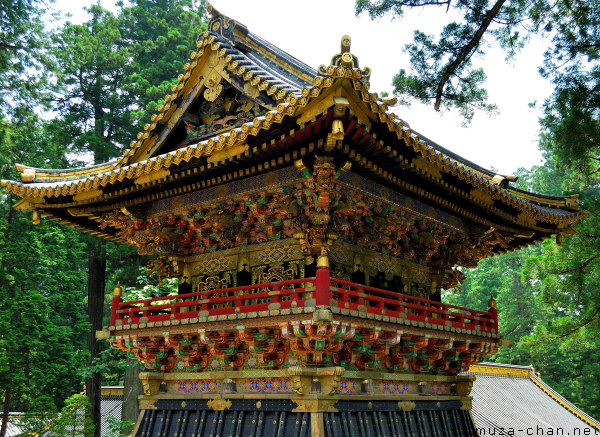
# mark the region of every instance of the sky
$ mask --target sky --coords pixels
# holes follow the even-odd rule
[[[351,52],[358,58],[361,68],[368,67],[372,70],[370,90],[374,92],[391,91],[392,78],[402,68],[409,70],[409,57],[402,52],[402,46],[412,41],[412,32],[417,29],[429,34],[437,34],[449,18],[445,8],[432,8],[416,11],[408,11],[402,19],[386,17],[373,22],[366,14],[355,17],[353,0],[304,0],[297,2],[278,0],[212,0],[214,7],[222,13],[246,25],[250,31],[262,37],[315,69],[322,64],[329,65],[331,57],[340,52],[340,42],[343,35],[352,36]],[[484,87],[488,90],[489,102],[498,105],[498,114],[491,116],[482,112],[477,112],[468,126],[462,126],[462,119],[455,110],[436,112],[432,105],[413,103],[410,107],[396,106],[390,110],[415,130],[446,148],[488,169],[494,169],[502,174],[512,174],[520,167],[528,168],[542,163],[542,156],[537,146],[541,111],[529,107],[532,102],[540,103],[551,94],[551,84],[540,77],[537,71],[543,60],[544,42],[534,38],[515,58],[507,63],[504,53],[493,41],[486,50],[487,55],[483,63],[488,79]],[[72,14],[71,21],[80,22],[85,19],[82,7],[96,2],[85,0],[74,3],[67,0],[57,0],[55,7]],[[113,10],[115,1],[100,0],[103,7]]]

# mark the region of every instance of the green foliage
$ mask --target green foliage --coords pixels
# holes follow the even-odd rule
[[[60,413],[50,398],[46,396],[42,396],[36,399],[31,406],[30,410],[20,422],[19,424],[23,432],[22,436],[31,437],[43,436],[68,437],[83,436],[90,432],[94,427],[90,420],[85,418],[85,412],[89,407],[89,402],[87,398],[80,394],[75,394],[65,400],[65,404]]]
[[[521,272],[522,266],[529,257],[537,255],[541,252],[541,247],[534,246],[499,255],[482,260],[476,269],[466,271],[466,278],[462,286],[462,292],[454,295],[448,294],[445,299],[448,303],[471,308],[487,309],[487,303],[492,293],[497,301],[499,316],[499,329],[502,335],[511,341],[511,346],[501,348],[498,354],[490,359],[500,362],[515,364],[529,364],[530,357],[527,351],[520,350],[517,346],[521,337],[529,335],[544,316],[543,311],[535,301],[540,287],[538,283],[526,281]]]
[[[127,437],[131,434],[126,433],[125,430],[134,426],[136,422],[130,421],[121,421],[109,415],[106,419],[109,429],[107,437]]]
[[[464,40],[470,29],[454,22],[445,27],[437,41],[431,36],[419,31],[414,32],[414,43],[405,46],[405,50],[410,54],[413,74],[408,74],[403,68],[393,79],[392,84],[401,104],[409,105],[413,99],[426,103],[435,99],[438,91],[438,84],[442,81],[448,67],[463,45],[459,40]],[[453,72],[453,80],[446,81],[441,97],[446,107],[456,107],[466,120],[470,120],[477,109],[492,112],[496,110],[496,106],[487,103],[487,91],[480,86],[486,79],[483,69],[472,69],[471,56],[463,63]]]
[[[544,103],[540,144],[548,161],[543,167],[520,171],[519,188],[550,195],[579,194],[580,207],[589,211],[590,218],[574,226],[575,235],[566,235],[562,247],[549,240],[535,247],[481,261],[477,269],[467,272],[462,295],[448,297],[449,301],[461,305],[482,307],[490,292],[497,294],[501,332],[512,341],[512,346],[502,349],[493,359],[521,364],[533,363],[551,385],[573,402],[592,414],[598,414],[600,386],[597,380],[600,358],[598,347],[600,328],[600,171],[600,0],[581,1],[513,0],[478,0],[474,2],[452,2],[448,0],[356,0],[356,13],[367,12],[373,19],[389,14],[400,19],[407,9],[433,7],[451,13],[439,36],[432,36],[416,31],[413,42],[404,47],[411,60],[411,71],[401,70],[392,83],[401,103],[435,100],[436,109],[456,107],[468,122],[475,109],[491,110],[483,85],[486,73],[476,67],[485,57],[485,47],[494,40],[511,56],[534,34],[545,36],[549,42],[540,74],[553,81],[554,91]],[[567,228],[564,234],[573,234],[573,229]]]
[[[54,53],[61,70],[57,71],[58,89],[57,107],[61,112],[64,124],[75,134],[71,149],[76,152],[92,151],[95,163],[104,162],[118,154],[120,147],[133,137],[131,111],[134,97],[123,88],[128,76],[129,52],[123,46],[119,26],[119,20],[111,13],[96,5],[89,8],[90,20],[81,25],[67,24],[62,31],[53,37]]]
[[[34,399],[30,406],[29,410],[22,419],[19,424],[24,433],[29,434],[41,433],[45,429],[55,420],[58,414],[58,410],[52,399],[48,396],[43,395]]]
[[[196,37],[205,28],[204,19],[205,7],[203,2],[198,3],[187,0],[136,0],[126,7],[121,3],[115,15],[96,4],[89,9],[90,19],[81,25],[68,24],[53,38],[54,48],[53,53],[60,68],[57,73],[56,108],[61,111],[62,119],[55,134],[67,140],[66,144],[76,153],[91,152],[95,163],[101,163],[117,156],[149,119],[151,113],[156,111],[158,101],[171,92],[171,88],[177,81],[177,75],[183,71],[183,66],[195,46]]]
[[[550,134],[557,125],[565,127],[572,123],[590,125],[582,116],[589,115],[591,120],[598,120],[598,113],[591,114],[598,99],[597,63],[600,51],[600,0],[551,2],[546,0],[480,0],[472,2],[452,2],[448,0],[356,0],[356,14],[367,12],[373,20],[388,14],[401,19],[407,9],[437,7],[440,13],[450,11],[448,22],[437,37],[415,30],[413,42],[403,48],[410,56],[410,72],[402,70],[393,79],[394,90],[403,104],[415,99],[425,102],[435,100],[435,108],[456,108],[468,123],[476,110],[495,111],[495,106],[487,102],[487,91],[482,87],[486,78],[484,70],[476,67],[486,56],[485,48],[495,41],[511,57],[535,34],[543,34],[553,41],[547,52],[543,73],[554,80],[557,92],[544,106],[549,117],[545,122]],[[582,112],[577,111],[576,100],[585,105]],[[589,138],[580,147],[584,148],[593,141]],[[572,120],[563,117],[571,112]],[[589,63],[582,67],[584,58]]]
[[[500,333],[511,341],[511,346],[501,348],[495,356],[488,358],[493,361],[522,365],[533,364],[547,383],[572,402],[593,416],[600,413],[600,384],[597,378],[600,359],[600,237],[599,196],[597,192],[582,192],[581,206],[590,211],[590,218],[576,226],[578,234],[565,237],[563,246],[558,246],[553,238],[534,246],[482,260],[476,269],[467,271],[461,294],[445,296],[448,302],[463,306],[485,308],[485,303],[491,291],[497,296]],[[557,170],[549,161],[545,166],[519,171],[519,188],[550,195],[564,194],[563,185],[572,189],[580,178],[568,178],[573,173]]]
[[[93,434],[94,425],[85,413],[91,406],[86,396],[76,394],[66,399],[65,405],[57,419],[52,423],[47,432],[41,435],[63,436],[66,437],[85,436]]]
[[[178,293],[178,278],[166,278],[159,282],[156,272],[151,273],[144,267],[140,267],[136,286],[129,287],[125,287],[125,292],[122,298],[126,301],[136,300],[175,295]]]
[[[543,255],[529,259],[526,265],[526,272],[531,278],[541,281],[541,293],[540,300],[547,305],[552,305],[556,307],[556,317],[561,319],[561,323],[553,327],[552,332],[561,337],[566,337],[584,327],[591,334],[598,335],[600,331],[600,236],[598,232],[600,228],[600,218],[598,214],[600,210],[600,200],[599,196],[587,200],[584,205],[590,209],[591,215],[587,221],[577,226],[578,234],[565,239],[562,247],[554,245],[552,241],[545,241]]]
[[[48,74],[52,68],[51,59],[47,55],[48,41],[42,18],[44,12],[42,0],[14,0],[1,2],[0,13],[0,109],[9,115],[14,108],[24,104],[36,106],[46,102],[42,87],[47,84]]]
[[[579,64],[572,65],[555,75],[553,80],[555,87],[554,93],[544,104],[545,116],[541,121],[543,132],[541,147],[552,154],[560,168],[573,169],[573,176],[597,190],[600,179],[600,62],[592,61],[583,67]],[[600,37],[596,45],[600,48]],[[600,34],[600,25],[597,30]]]
[[[92,362],[91,366],[82,367],[82,369],[78,372],[82,383],[92,377],[93,373],[99,373],[102,375],[103,385],[122,385],[124,373],[127,366],[126,357],[124,351],[108,348],[101,351],[97,357]]]
[[[548,325],[539,325],[530,336],[523,337],[518,345],[519,349],[527,350],[531,357],[531,362],[535,364],[536,371],[540,371],[545,381],[570,401],[581,408],[589,414],[596,417],[600,414],[600,385],[597,377],[600,371],[600,343],[597,335],[584,327],[568,337],[557,337],[553,329],[563,329],[563,324],[570,325],[571,321],[566,318],[552,318]]]
[[[85,332],[87,325],[84,310],[85,288],[85,249],[77,232],[45,219],[39,226],[32,225],[26,215],[18,213],[12,208],[15,202],[14,198],[1,195],[0,200],[0,318],[0,385],[3,394],[7,387],[11,389],[12,410],[28,411],[41,393],[50,397],[57,406],[70,394],[80,389],[76,375],[85,357]],[[13,162],[27,162],[40,167],[60,166],[65,162],[59,146],[47,139],[43,122],[29,110],[21,107],[15,109],[11,122],[3,122],[0,127],[0,178],[18,178]]]
[[[159,99],[167,93],[195,46],[196,37],[204,28],[205,3],[188,0],[140,0],[121,5],[114,14],[95,5],[88,10],[89,19],[81,25],[67,23],[50,37],[44,32],[38,0],[18,0],[2,6],[0,17],[0,176],[4,179],[20,179],[14,168],[15,162],[43,168],[64,168],[72,165],[65,157],[68,152],[90,152],[95,162],[102,162],[117,155],[140,129],[138,121],[147,122],[146,108],[155,110]],[[81,378],[101,371],[106,383],[122,384],[124,356],[120,351],[104,350],[87,368],[86,332],[89,328],[85,312],[86,300],[87,252],[95,246],[91,240],[46,219],[38,226],[31,225],[28,215],[14,211],[15,198],[1,194],[0,199],[0,365],[0,393],[11,392],[10,410],[32,410],[34,401],[42,393],[60,408],[68,395],[81,390]],[[124,285],[133,285],[142,261],[133,248],[107,242],[104,249],[110,275],[107,280],[109,290],[120,279]],[[44,108],[50,91],[55,112],[45,116],[50,120],[41,120],[31,108]],[[105,304],[110,306],[110,296],[106,296]],[[52,87],[46,80],[53,76]]]
[[[133,94],[138,108],[133,117],[142,125],[149,122],[150,115],[156,112],[160,100],[171,93],[171,87],[177,84],[177,76],[183,72],[183,68],[195,46],[197,36],[206,29],[206,2],[194,0],[136,0],[120,11],[120,29],[123,43],[127,48],[133,61],[126,85]]]
[[[79,381],[72,377],[81,366],[85,353],[85,333],[87,326],[83,305],[85,294],[85,271],[81,261],[85,252],[76,233],[53,223],[44,222],[36,228],[22,215],[5,210],[13,205],[3,204],[3,213],[10,216],[9,220],[0,222],[5,240],[0,261],[0,339],[0,387],[11,386],[13,393],[13,405],[15,409],[26,409],[37,394],[44,393],[50,395],[58,402],[74,391],[78,391]]]

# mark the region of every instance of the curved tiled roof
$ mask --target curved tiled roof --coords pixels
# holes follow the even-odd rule
[[[522,225],[531,225],[532,220],[547,223],[563,229],[582,219],[587,213],[577,211],[577,198],[542,196],[508,187],[506,179],[459,156],[412,130],[408,124],[389,111],[389,106],[381,100],[377,94],[369,92],[368,69],[361,70],[354,56],[344,62],[336,56],[329,67],[322,66],[316,71],[247,30],[242,24],[214,12],[215,16],[197,43],[198,50],[192,53],[191,62],[185,65],[185,73],[180,75],[171,95],[165,97],[165,104],[158,107],[159,112],[151,117],[152,121],[117,161],[85,169],[63,170],[42,170],[21,166],[23,181],[2,181],[8,190],[24,198],[47,198],[92,193],[86,199],[102,200],[103,188],[166,169],[239,146],[290,117],[302,117],[333,88],[347,82],[364,115],[358,120],[367,132],[373,123],[397,139],[388,145],[401,155],[408,151],[423,162],[426,168],[422,168],[413,161],[407,163],[421,177],[446,189],[451,189],[459,196],[500,216],[504,214],[489,203],[498,202],[519,212],[520,216],[511,218]],[[244,83],[253,86],[267,99],[272,99],[272,109],[248,123],[197,143],[188,142],[184,147],[135,162],[131,161],[142,148],[147,147],[156,139],[155,130],[166,128],[182,95],[194,85],[189,81],[199,81],[196,71],[209,55],[224,62],[225,69]],[[445,175],[469,186],[470,192],[449,184]]]
[[[498,435],[499,429],[504,429],[505,435],[525,436],[530,435],[595,435],[600,432],[600,423],[568,401],[543,382],[531,366],[520,366],[492,363],[481,363],[471,367],[469,373],[477,376],[471,393],[473,397],[472,414],[480,435]],[[510,429],[514,430],[514,434],[509,434]],[[533,433],[528,433],[528,429],[533,429]]]

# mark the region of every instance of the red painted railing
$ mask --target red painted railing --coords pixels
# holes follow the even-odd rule
[[[369,313],[382,314],[392,317],[406,317],[407,319],[439,325],[449,325],[456,328],[473,330],[479,328],[487,333],[493,329],[497,332],[497,312],[494,308],[489,311],[481,311],[438,302],[367,286],[332,278],[331,282],[332,299],[336,301],[339,307],[354,310],[362,310]]]
[[[199,313],[212,316],[263,311],[271,309],[275,303],[278,309],[287,309],[297,307],[304,307],[307,300],[312,298],[315,305],[329,305],[333,303],[339,307],[355,311],[377,314],[434,324],[474,330],[478,327],[481,331],[489,332],[493,329],[498,332],[497,312],[494,308],[487,311],[474,310],[442,303],[336,279],[331,279],[327,269],[319,269],[315,278],[308,278],[230,288],[206,292],[196,292],[172,296],[124,302],[118,295],[113,298],[111,312],[111,327],[119,321],[127,323],[153,322],[198,317]]]

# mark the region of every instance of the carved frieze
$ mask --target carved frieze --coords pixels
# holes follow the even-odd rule
[[[430,208],[421,213],[422,206],[382,188],[379,195],[373,194],[376,188],[362,181],[357,188],[347,184],[348,178],[341,180],[339,166],[331,157],[317,157],[313,163],[298,162],[295,175],[305,174],[298,179],[283,181],[278,172],[271,174],[272,185],[263,177],[245,185],[235,185],[240,190],[258,182],[257,189],[232,194],[226,186],[219,187],[226,197],[221,197],[213,190],[212,200],[196,203],[183,199],[179,202],[171,201],[160,209],[166,212],[145,216],[136,216],[126,210],[108,212],[96,218],[103,228],[111,227],[131,244],[138,246],[140,253],[187,257],[205,254],[210,258],[209,268],[197,273],[207,274],[234,269],[235,259],[220,254],[236,248],[250,253],[251,263],[268,265],[277,262],[311,256],[329,255],[334,261],[346,264],[361,250],[369,250],[369,255],[363,261],[363,269],[383,273],[390,282],[394,276],[403,277],[398,260],[405,260],[425,267],[416,283],[431,283],[448,288],[457,286],[463,277],[460,271],[451,269],[456,266],[472,267],[499,248],[507,249],[511,238],[497,230],[469,233],[464,222]],[[270,242],[292,239],[298,244],[287,247],[288,254],[281,248],[263,252],[252,249]],[[428,269],[445,270],[444,277],[428,278]],[[337,247],[338,242],[357,249],[351,254]],[[412,290],[412,284],[407,282],[407,291]]]
[[[452,375],[463,372],[482,358],[497,351],[497,344],[483,339],[466,341],[437,337],[432,332],[426,335],[406,333],[396,330],[368,328],[325,317],[313,317],[313,320],[282,322],[275,324],[266,323],[264,327],[250,328],[207,330],[201,328],[194,334],[184,334],[157,332],[151,334],[124,336],[110,340],[112,347],[124,350],[131,357],[141,360],[147,369],[166,372],[173,371],[175,362],[180,362],[187,371],[222,370],[240,370],[244,368],[246,361],[252,361],[257,369],[277,369],[288,368],[295,392],[307,394],[311,379],[308,374],[296,374],[294,367],[319,369],[324,366],[336,366],[347,370]],[[342,375],[339,371],[326,381],[327,387],[321,386],[321,391],[336,392]]]

